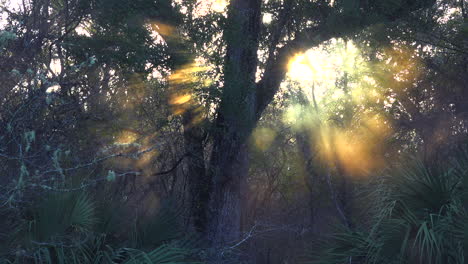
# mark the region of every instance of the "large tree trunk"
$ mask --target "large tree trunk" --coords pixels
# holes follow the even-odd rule
[[[240,229],[240,219],[241,191],[243,183],[246,179],[248,171],[248,156],[246,142],[256,122],[256,101],[255,76],[257,68],[257,53],[260,28],[260,0],[232,0],[228,12],[228,27],[224,35],[227,45],[225,62],[223,96],[218,110],[218,114],[215,125],[213,150],[209,170],[213,185],[213,190],[210,205],[210,220],[207,232],[210,240],[214,247],[225,247],[239,239]]]
[[[224,145],[219,149],[224,151],[212,155],[218,155],[217,162],[221,162],[216,165],[218,172],[213,174],[214,181],[213,190],[210,208],[211,210],[211,220],[208,227],[208,235],[213,247],[218,249],[217,254],[221,254],[227,248],[235,244],[240,237],[241,213],[241,208],[243,193],[243,189],[248,171],[248,155],[247,146],[238,141],[228,146]],[[231,150],[235,155],[230,155]]]

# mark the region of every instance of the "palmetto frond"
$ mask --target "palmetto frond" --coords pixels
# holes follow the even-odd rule
[[[137,242],[129,240],[116,241],[112,233],[107,233],[123,226],[117,227],[122,222],[115,219],[122,215],[111,213],[97,213],[97,203],[87,194],[83,192],[78,193],[52,193],[31,209],[32,219],[26,222],[16,234],[15,242],[20,247],[24,247],[20,257],[0,259],[0,263],[16,263],[73,264],[84,263],[107,264],[121,263],[128,264],[144,263],[153,264],[170,264],[198,263],[193,260],[197,250],[198,239],[185,239],[177,223],[178,211],[170,204],[165,205],[153,216],[136,226]]]
[[[437,264],[464,263],[464,255],[462,250],[467,214],[462,197],[464,192],[463,182],[467,176],[468,163],[463,156],[456,159],[455,165],[447,166],[442,164],[437,171],[430,170],[419,161],[414,160],[409,164],[392,170],[380,179],[379,184],[372,184],[373,189],[369,194],[369,200],[373,201],[372,209],[373,215],[372,224],[362,232],[345,229],[329,239],[326,248],[312,263],[345,263],[351,259],[359,259],[360,263],[422,263]]]
[[[48,242],[55,237],[63,237],[74,232],[87,231],[91,230],[98,220],[95,216],[95,207],[94,203],[86,193],[82,192],[80,193],[53,193],[47,196],[44,200],[40,202],[38,206],[32,210],[33,219],[30,223],[30,230],[31,239],[39,243]]]

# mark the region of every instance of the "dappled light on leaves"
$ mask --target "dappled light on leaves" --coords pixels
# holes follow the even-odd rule
[[[194,10],[192,10],[192,15],[195,17],[202,17],[214,12],[217,13],[221,13],[225,12],[227,7],[229,4],[229,0],[197,0],[196,3]]]
[[[129,171],[140,179],[133,184],[137,183],[143,186],[147,184],[147,181],[151,181],[151,176],[156,170],[154,165],[154,161],[159,155],[159,148],[154,144],[158,142],[157,134],[142,135],[136,131],[123,130],[116,138],[115,142],[107,148],[103,150],[103,155],[113,155],[116,157],[104,161],[104,166],[111,168],[116,172],[125,171]]]
[[[135,142],[138,138],[138,134],[134,132],[125,130],[121,132],[120,132],[118,136],[116,137],[115,142],[115,143],[120,144],[130,144]]]
[[[263,15],[262,18],[262,22],[265,24],[270,24],[273,20],[273,15],[269,13],[267,13]]]
[[[382,58],[382,63],[376,65],[378,70],[376,76],[377,79],[383,83],[393,88],[395,91],[400,92],[407,89],[413,88],[413,84],[417,81],[421,73],[422,67],[420,59],[418,58],[415,50],[403,45],[395,45],[388,48],[381,54]]]
[[[375,103],[383,101],[384,97],[380,91],[378,86],[376,80],[371,77],[367,76],[363,76],[358,85],[351,90],[351,95],[352,99],[355,104],[367,104],[371,102],[375,102]]]
[[[81,22],[76,28],[75,30],[78,35],[89,37],[91,36],[90,24],[85,22]]]

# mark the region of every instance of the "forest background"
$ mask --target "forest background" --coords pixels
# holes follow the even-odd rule
[[[1,0],[0,9],[0,263],[463,263],[467,225],[466,181],[468,177],[468,37],[467,2],[460,0],[129,0]]]

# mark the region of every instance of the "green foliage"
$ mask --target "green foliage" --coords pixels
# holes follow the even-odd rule
[[[126,264],[138,264],[143,263],[148,264],[159,263],[163,264],[164,263],[189,263],[184,260],[188,256],[190,252],[185,249],[175,247],[168,245],[163,245],[147,253],[141,252],[131,257],[128,261],[124,262]],[[195,262],[190,262],[193,263]]]
[[[0,48],[2,48],[2,49],[11,41],[16,39],[17,37],[15,33],[10,31],[2,30],[0,32]]]
[[[62,192],[49,194],[30,209],[25,215],[30,215],[30,219],[23,219],[23,224],[19,225],[17,229],[3,247],[12,249],[16,244],[16,252],[8,252],[0,259],[0,263],[78,263],[124,263],[128,264],[141,263],[199,263],[192,261],[197,252],[196,246],[198,239],[185,239],[176,223],[178,214],[170,202],[165,205],[155,214],[137,224],[135,230],[138,243],[132,243],[132,237],[122,236],[122,229],[126,227],[121,219],[123,211],[117,209],[115,204],[105,203],[100,203],[84,192]],[[134,244],[135,248],[127,247]],[[99,208],[106,205],[108,208]],[[120,235],[124,238],[116,238]]]
[[[86,193],[60,193],[58,194],[50,194],[45,200],[41,202],[37,208],[33,209],[33,220],[29,224],[33,230],[29,230],[32,240],[43,241],[55,240],[54,236],[62,236],[73,231],[90,231],[97,220],[95,217],[95,208],[94,204],[90,198]]]
[[[165,202],[162,206],[157,213],[149,217],[149,220],[145,221],[137,227],[137,246],[141,247],[146,246],[156,246],[168,241],[172,240],[181,236],[182,231],[178,223],[178,211],[173,208],[174,204],[170,202]]]
[[[418,161],[397,169],[393,169],[376,184],[372,185],[373,191],[368,194],[368,198],[374,202],[371,212],[372,216],[370,228],[362,227],[360,232],[350,229],[343,229],[329,238],[322,248],[322,253],[310,263],[343,263],[351,258],[366,263],[464,263],[464,255],[462,251],[463,239],[465,235],[464,225],[468,220],[468,215],[462,201],[464,191],[463,182],[467,177],[467,168],[466,157],[460,157],[448,168],[441,163],[437,169],[431,169]]]

